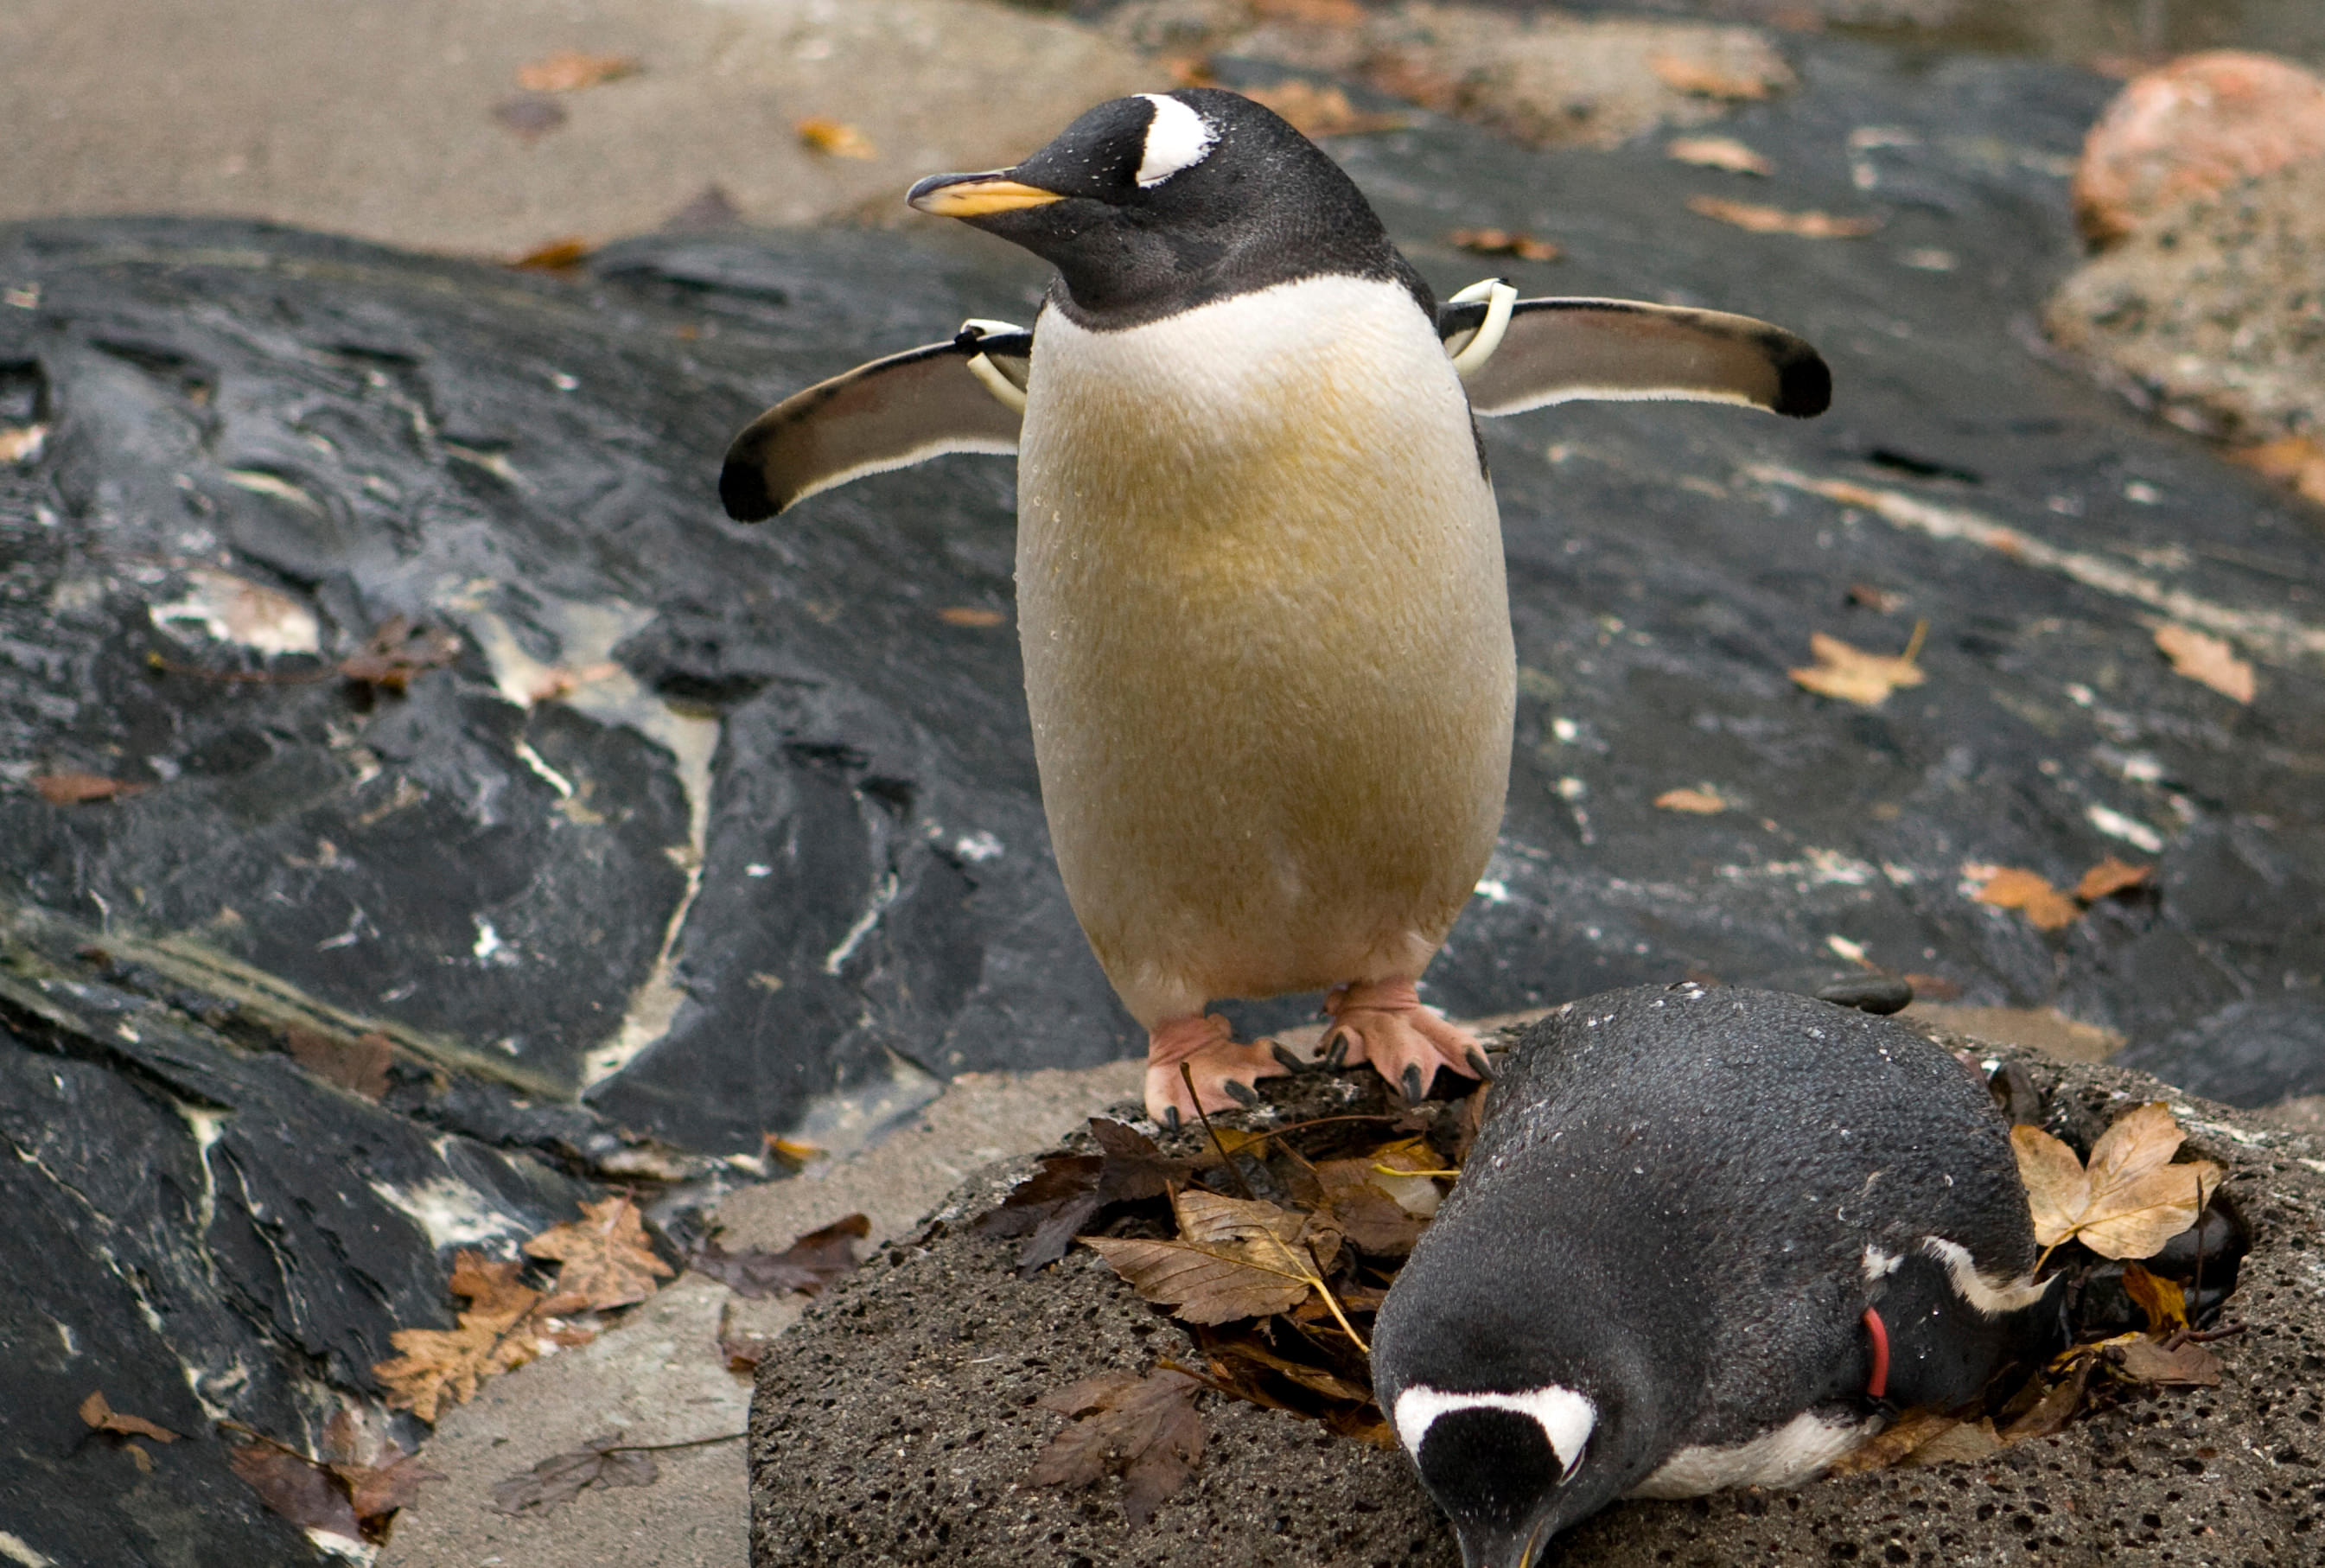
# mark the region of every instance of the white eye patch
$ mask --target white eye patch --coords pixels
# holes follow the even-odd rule
[[[1145,132],[1142,162],[1135,176],[1141,189],[1153,187],[1202,161],[1218,140],[1217,128],[1185,103],[1162,94],[1139,95],[1153,105],[1153,116]]]
[[[1399,1393],[1393,1415],[1401,1443],[1417,1459],[1427,1431],[1440,1416],[1458,1411],[1482,1408],[1505,1410],[1529,1417],[1538,1424],[1560,1461],[1565,1476],[1570,1476],[1581,1461],[1585,1445],[1597,1423],[1595,1404],[1579,1392],[1553,1385],[1514,1394],[1448,1392],[1416,1384]]]

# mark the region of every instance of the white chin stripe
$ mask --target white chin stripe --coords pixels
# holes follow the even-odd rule
[[[1947,1266],[1952,1288],[1969,1304],[1986,1317],[1994,1317],[2029,1307],[2042,1299],[2049,1290],[2050,1281],[2036,1283],[2031,1275],[2017,1280],[1994,1281],[1979,1273],[1968,1249],[1955,1241],[1931,1235],[1921,1243],[1923,1253]]]
[[[1196,111],[1180,100],[1163,95],[1142,94],[1153,107],[1153,115],[1145,133],[1143,161],[1135,176],[1140,188],[1150,188],[1202,161],[1218,139],[1217,129]]]
[[[1578,1466],[1596,1421],[1595,1404],[1579,1393],[1555,1385],[1517,1393],[1455,1393],[1416,1384],[1399,1393],[1393,1417],[1402,1443],[1416,1460],[1428,1430],[1440,1416],[1458,1411],[1484,1408],[1507,1411],[1530,1417],[1541,1427],[1568,1477]]]

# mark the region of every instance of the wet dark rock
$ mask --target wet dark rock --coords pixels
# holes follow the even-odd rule
[[[2161,1040],[2135,1043],[2116,1059],[2125,1065],[2144,1069],[2167,1068],[2190,1091],[2239,1106],[2264,1106],[2292,1098],[2325,1093],[2325,994],[2310,988],[2234,1003]]]
[[[303,1433],[333,1392],[363,1393],[392,1326],[446,1323],[445,1250],[381,1191],[459,1181],[518,1229],[568,1217],[589,1172],[672,1167],[676,1150],[757,1152],[763,1133],[847,1120],[836,1095],[905,1104],[960,1070],[1094,1063],[1137,1047],[1068,912],[1045,846],[1011,626],[1011,474],[968,458],[864,481],[755,530],[723,521],[711,486],[733,430],[783,392],[977,316],[1030,317],[1040,277],[1014,255],[949,232],[671,233],[619,243],[561,280],[232,223],[119,220],[0,231],[0,418],[49,426],[38,455],[0,466],[0,913],[8,929],[0,1172],[40,1213],[0,1253],[27,1310],[0,1317],[0,1398],[54,1498],[107,1562],[141,1508],[196,1508],[211,1448],[178,1444],[133,1495],[65,1424],[88,1380],[52,1322],[102,1346],[116,1405],[196,1432],[177,1363],[245,1379],[205,1396],[261,1431]],[[2108,83],[2047,65],[1899,58],[1830,42],[1792,44],[1801,89],[1723,122],[1777,166],[1752,199],[1885,219],[1869,240],[1751,236],[1687,210],[1736,179],[1670,162],[1658,144],[1533,153],[1446,121],[1335,144],[1426,273],[1450,289],[1485,267],[1439,242],[1454,227],[1523,228],[1564,246],[1563,264],[1505,263],[1527,292],[1627,294],[1748,311],[1805,332],[1835,366],[1835,412],[1807,424],[1700,407],[1579,406],[1490,425],[1524,672],[1509,816],[1500,851],[1427,989],[1449,1011],[1484,1015],[1682,975],[1821,983],[1849,948],[1982,1005],[2050,1006],[2123,1033],[2173,1081],[2237,1048],[2207,1021],[2313,996],[2325,979],[2325,715],[2310,673],[2325,649],[2325,563],[2291,501],[2030,350],[2039,305],[2076,258],[2064,175]],[[2065,887],[2107,852],[2154,862],[2154,883],[2052,935],[1962,894],[1964,862],[2024,867]],[[1894,653],[1927,620],[1926,681],[1870,711],[1812,696],[1788,681],[1814,629]],[[2170,673],[2150,641],[2165,608],[2226,630],[2261,669],[2249,709]],[[395,692],[332,673],[394,617],[457,633],[459,655]],[[323,1084],[282,1053],[290,1027],[392,1045],[381,1103]],[[2276,1013],[2270,1065],[2221,1093],[2311,1085],[2299,1034]],[[144,787],[101,803],[51,805],[32,781],[71,771]],[[229,590],[264,624],[211,639],[193,602]],[[267,1562],[264,1519],[218,1526],[221,1560]],[[1676,786],[1714,786],[1729,811],[1680,817],[1652,803]],[[1253,1027],[1298,1021],[1313,997],[1237,1008]],[[186,1304],[149,1326],[126,1279]]]
[[[1459,1554],[1401,1454],[1329,1436],[1315,1423],[1209,1395],[1199,1400],[1209,1434],[1199,1469],[1144,1530],[1125,1524],[1111,1480],[1081,1491],[1024,1485],[1036,1455],[1063,1423],[1033,1401],[1087,1376],[1145,1370],[1162,1359],[1200,1364],[1185,1327],[1143,1303],[1087,1248],[1028,1280],[1014,1269],[1015,1246],[975,1224],[1033,1164],[1032,1160],[984,1173],[954,1194],[920,1239],[829,1292],[761,1365],[752,1422],[753,1564],[944,1563],[964,1568],[1062,1568],[1079,1562],[1184,1565],[1383,1562],[1452,1568]],[[2227,1563],[2302,1562],[2315,1508],[2306,1477],[2320,1457],[2318,1336],[2325,1327],[2311,1261],[2325,1239],[2318,1141],[2242,1122],[2225,1108],[2181,1100],[2192,1149],[2228,1168],[2226,1190],[2253,1243],[2223,1316],[2245,1331],[2211,1347],[2224,1369],[2219,1388],[2103,1391],[2094,1411],[2053,1437],[2022,1443],[1982,1461],[1878,1471],[1780,1492],[1754,1489],[1680,1502],[1623,1502],[1559,1539],[1556,1562],[1582,1568],[1749,1562],[1804,1568],[1838,1562],[2011,1562],[2042,1560],[2155,1563],[2183,1559],[2191,1535]],[[2108,1067],[2061,1066],[2005,1049],[2050,1098],[2050,1130],[2085,1146],[2126,1104],[2173,1092],[2149,1078]],[[1340,1109],[1363,1110],[1386,1095],[1367,1082]],[[1266,1081],[1271,1100],[1316,1090]]]

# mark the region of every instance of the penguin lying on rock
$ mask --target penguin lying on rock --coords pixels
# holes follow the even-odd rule
[[[1107,101],[1014,169],[923,179],[908,199],[1024,246],[1059,268],[1033,330],[972,320],[953,340],[894,354],[795,394],[755,420],[730,446],[719,486],[730,516],[762,520],[828,487],[951,451],[1018,454],[1017,608],[1038,767],[1055,853],[1071,905],[1111,982],[1150,1037],[1146,1106],[1161,1120],[1254,1099],[1251,1081],[1299,1065],[1277,1046],[1236,1043],[1209,1000],[1328,990],[1329,1059],[1369,1062],[1418,1100],[1439,1069],[1485,1074],[1478,1042],[1420,1004],[1414,988],[1486,868],[1504,808],[1514,700],[1514,663],[1496,505],[1473,420],[1579,398],[1721,400],[1805,417],[1827,407],[1830,376],[1814,350],[1792,334],[1744,317],[1607,300],[1524,300],[1496,281],[1438,303],[1344,172],[1274,113],[1223,89],[1193,89]]]
[[[1986,1090],[1943,1050],[1902,1024],[1792,994],[1682,986],[1621,990],[1568,1004],[1533,1028],[1505,1062],[1459,1181],[1393,1284],[1377,1315],[1372,1358],[1378,1401],[1431,1494],[1454,1522],[1468,1568],[1533,1568],[1550,1537],[1622,1497],[1675,1498],[1741,1485],[1787,1486],[1811,1479],[1877,1430],[1888,1411],[1969,1400],[2006,1361],[2048,1356],[2061,1338],[2054,1293],[2032,1278],[2038,1250],[2007,1128]]]

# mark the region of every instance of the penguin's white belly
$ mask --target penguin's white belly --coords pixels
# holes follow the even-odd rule
[[[1430,323],[1399,285],[1329,276],[1283,284],[1128,329],[1091,333],[1050,310],[1037,329],[1021,444],[1017,585],[1027,689],[1046,810],[1066,890],[1099,959],[1134,1013],[1149,1025],[1222,996],[1263,996],[1419,970],[1469,895],[1493,847],[1506,786],[1515,672],[1498,521],[1461,387]]]

